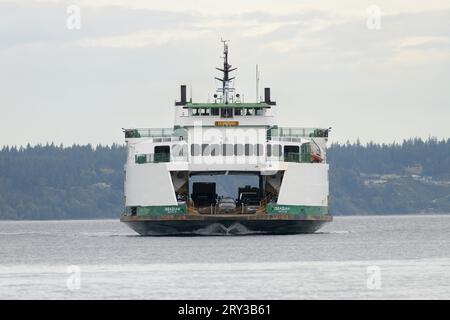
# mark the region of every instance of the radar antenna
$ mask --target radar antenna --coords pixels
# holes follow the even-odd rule
[[[222,87],[217,90],[218,92],[222,92],[222,98],[224,103],[228,104],[229,100],[229,93],[234,91],[234,89],[231,85],[231,81],[235,79],[235,77],[229,77],[230,72],[231,72],[237,69],[238,68],[230,68],[232,67],[228,62],[228,44],[229,40],[225,40],[221,39],[221,43],[222,41],[224,46],[224,52],[223,50],[224,55],[223,57],[224,61],[223,65],[223,69],[219,68],[215,68],[218,70],[222,72],[223,72],[223,78],[219,78],[217,77],[214,79],[218,80],[222,82]]]

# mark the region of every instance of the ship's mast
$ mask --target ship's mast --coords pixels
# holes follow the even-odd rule
[[[224,39],[220,40],[223,42],[224,48],[224,52],[223,50],[224,55],[223,57],[224,61],[223,65],[223,69],[219,68],[215,68],[218,70],[222,72],[223,72],[223,78],[214,78],[222,82],[222,87],[217,90],[218,92],[222,92],[222,102],[228,104],[229,100],[230,92],[234,92],[234,88],[231,85],[231,81],[235,79],[235,77],[229,77],[230,72],[231,72],[237,69],[238,68],[231,68],[231,66],[228,62],[228,44],[229,40],[222,40]]]

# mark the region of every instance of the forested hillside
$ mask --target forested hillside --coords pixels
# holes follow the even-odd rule
[[[382,145],[371,143],[365,146],[359,144],[333,145],[329,148],[331,208],[333,214],[377,214],[434,212],[439,213],[450,212],[450,139],[446,140],[429,139],[425,141],[418,139],[411,139],[399,144]]]
[[[50,219],[117,218],[122,210],[123,176],[123,164],[125,160],[125,149],[122,145],[102,146],[83,146],[75,145],[68,147],[51,145],[28,147],[4,147],[0,152],[0,219]],[[450,212],[450,140],[430,140],[412,139],[399,144],[382,145],[371,143],[365,146],[358,144],[332,145],[328,152],[330,168],[331,213],[336,214],[380,214],[432,212]]]
[[[82,218],[116,217],[120,214],[122,205],[123,179],[123,164],[125,160],[125,148],[118,145],[93,147],[89,145],[85,146],[76,145],[65,148],[53,145],[18,148],[4,148],[0,152],[0,219],[59,219]]]

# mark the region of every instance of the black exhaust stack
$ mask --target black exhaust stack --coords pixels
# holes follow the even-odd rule
[[[186,85],[181,85],[180,88],[180,96],[181,98],[179,102],[175,102],[175,104],[176,106],[185,105],[187,104],[186,87]]]
[[[264,102],[269,105],[276,105],[276,102],[275,101],[271,101],[270,92],[270,88],[265,88],[264,91]]]

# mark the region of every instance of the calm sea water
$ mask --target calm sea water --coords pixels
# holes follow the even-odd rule
[[[303,299],[425,299],[450,298],[450,215],[410,216],[381,216],[339,217],[315,234],[287,236],[171,237],[141,237],[116,220],[0,222],[0,298],[41,299]]]

